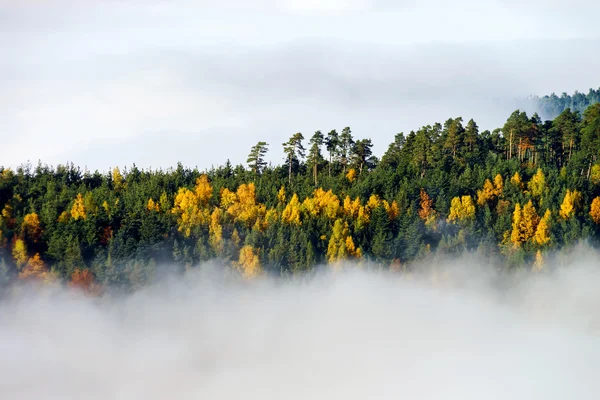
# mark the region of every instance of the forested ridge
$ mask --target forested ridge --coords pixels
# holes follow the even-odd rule
[[[500,129],[480,131],[475,121],[456,117],[396,136],[380,159],[372,154],[372,140],[352,131],[350,127],[307,135],[296,133],[282,140],[286,158],[282,165],[268,166],[264,158],[271,144],[260,142],[250,149],[247,164],[234,166],[230,163],[205,171],[178,166],[167,170],[113,169],[106,173],[83,171],[75,165],[24,165],[14,170],[0,167],[0,280],[3,284],[19,280],[50,281],[61,280],[94,292],[105,286],[136,288],[149,282],[163,265],[181,272],[213,259],[249,278],[265,273],[283,275],[305,272],[320,264],[338,265],[348,259],[360,263],[375,262],[387,268],[411,270],[417,261],[469,251],[487,258],[501,258],[506,268],[543,269],[546,254],[584,239],[595,245],[600,237],[600,104],[594,104],[581,114],[568,108],[553,120],[542,121],[537,114],[530,116],[519,110],[512,113]]]
[[[580,113],[584,112],[586,108],[593,104],[600,102],[600,87],[596,90],[590,88],[587,94],[576,91],[571,95],[563,92],[560,97],[553,93],[541,97],[539,96],[532,96],[527,100],[533,104],[526,109],[535,109],[542,117],[546,118],[553,119],[559,115],[568,108],[572,111],[576,111]]]

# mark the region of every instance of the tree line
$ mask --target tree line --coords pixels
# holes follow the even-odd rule
[[[106,173],[83,171],[75,165],[23,165],[15,170],[0,167],[0,285],[21,279],[47,282],[62,280],[95,294],[108,286],[134,290],[155,278],[163,266],[181,272],[213,259],[248,278],[263,274],[287,275],[308,272],[321,263],[337,267],[351,260],[357,263],[376,263],[386,268],[409,270],[421,261],[473,251],[488,259],[500,259],[506,268],[531,268],[542,271],[548,252],[586,240],[595,245],[600,237],[600,104],[594,104],[581,113],[567,108],[554,119],[544,121],[536,114],[529,116],[519,109],[512,113],[501,128],[481,131],[475,121],[456,117],[396,136],[380,159],[372,154],[372,139],[356,136],[350,127],[314,133],[307,139],[298,131],[282,143],[286,158],[281,165],[270,166],[264,161],[270,145],[261,140],[250,149],[246,165],[225,164],[205,171],[183,167],[153,170],[115,168]]]
[[[571,95],[563,92],[560,97],[554,93],[540,97],[541,96],[532,96],[525,102],[528,103],[527,109],[534,109],[545,118],[552,119],[559,115],[568,108],[573,111],[576,111],[582,114],[586,108],[593,104],[600,102],[600,87],[596,90],[590,88],[587,94],[576,91]]]

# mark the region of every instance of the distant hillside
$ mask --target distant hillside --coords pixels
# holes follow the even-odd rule
[[[560,97],[554,93],[542,97],[536,96],[532,96],[527,100],[528,106],[524,108],[532,112],[537,112],[544,120],[552,120],[562,113],[565,109],[569,108],[573,111],[578,111],[581,115],[585,109],[592,104],[600,102],[600,87],[596,90],[590,88],[587,95],[576,91],[570,96],[564,91]]]

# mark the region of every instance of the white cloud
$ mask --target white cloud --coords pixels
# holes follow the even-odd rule
[[[287,11],[306,13],[314,13],[337,14],[347,12],[368,11],[373,5],[370,0],[281,0],[282,8]]]
[[[395,133],[455,115],[474,116],[481,125],[494,124],[505,111],[486,98],[588,89],[598,83],[593,81],[600,62],[592,50],[599,41],[582,39],[597,25],[587,23],[584,7],[573,11],[555,2],[546,8],[503,2],[462,2],[458,3],[372,0],[286,1],[243,2],[235,0],[213,1],[137,1],[83,2],[66,1],[51,2],[0,2],[0,46],[4,51],[0,63],[0,111],[1,137],[0,162],[11,165],[40,158],[54,164],[69,159],[101,159],[93,149],[105,142],[144,143],[144,137],[162,132],[206,142],[207,131],[239,136],[226,155],[200,149],[178,151],[181,158],[210,164],[222,162],[230,154],[233,162],[243,162],[248,148],[260,139],[272,140],[274,151],[290,132],[356,126],[357,134],[372,136],[380,155]],[[159,164],[172,164],[172,159],[161,161],[162,147],[144,149]],[[119,153],[111,151],[101,163],[89,166],[102,168]],[[115,161],[122,165],[137,161],[124,155]],[[563,10],[561,25],[549,11]],[[581,37],[569,43],[556,38]],[[280,162],[279,153],[274,152],[272,161]],[[572,68],[577,74],[564,74]]]

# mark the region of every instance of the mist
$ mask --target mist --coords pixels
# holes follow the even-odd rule
[[[597,374],[600,367],[600,332],[598,252],[582,247],[552,258],[542,273],[503,273],[472,255],[417,265],[409,275],[348,264],[337,272],[324,268],[313,275],[284,280],[265,277],[254,281],[243,281],[210,263],[197,267],[187,277],[165,279],[132,294],[90,298],[63,288],[15,288],[0,304],[0,391],[3,399],[239,399],[363,399],[368,398],[391,399],[595,399],[600,390]]]

